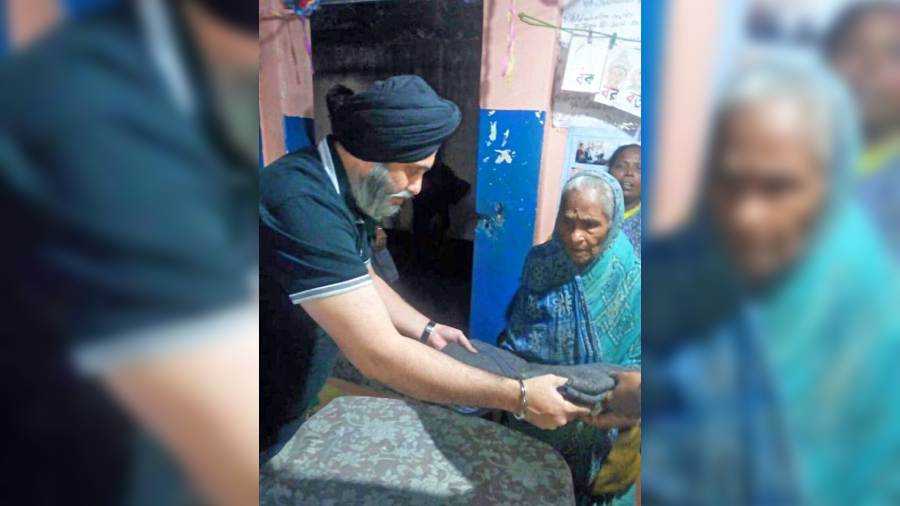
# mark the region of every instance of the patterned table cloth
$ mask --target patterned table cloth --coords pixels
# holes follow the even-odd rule
[[[562,457],[546,444],[483,419],[458,415],[442,407],[404,400],[363,397],[339,397],[308,420],[280,452],[260,469],[260,504],[317,506],[358,505],[504,505],[515,506],[528,504],[549,506],[574,504],[571,474]]]

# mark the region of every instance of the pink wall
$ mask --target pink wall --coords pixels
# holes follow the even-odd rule
[[[558,25],[562,16],[559,3],[545,0],[498,0],[485,2],[480,103],[483,109],[530,110],[551,111],[554,77],[558,54],[558,34],[554,30],[527,25],[511,15],[511,11],[523,12]],[[541,161],[541,170],[534,238],[535,243],[542,242],[552,233],[561,189],[561,177],[566,141],[566,129],[553,128],[548,117],[545,128]],[[503,69],[508,53],[508,37],[511,17],[514,24],[513,65],[511,73],[504,77]]]
[[[653,200],[650,235],[673,231],[688,218],[699,184],[706,132],[710,119],[711,104],[709,98],[713,92],[716,56],[722,36],[723,9],[729,7],[718,0],[692,0],[692,2],[669,2],[668,7],[664,67],[659,74],[664,77],[659,87],[661,94],[657,137],[654,194],[647,196]],[[697,16],[696,12],[703,12],[704,16]]]
[[[7,23],[11,45],[17,47],[25,44],[39,36],[58,22],[62,16],[60,5],[60,0],[8,0],[5,6]]]
[[[300,18],[285,10],[280,0],[260,0],[260,18],[259,27],[260,47],[259,90],[260,96],[259,107],[263,157],[265,165],[285,154],[284,133],[284,116],[314,118],[312,68],[304,41],[309,39],[309,24],[307,20]]]

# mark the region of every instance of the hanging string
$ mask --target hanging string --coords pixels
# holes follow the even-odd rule
[[[319,6],[319,0],[283,0],[285,7],[292,10],[299,16],[308,18]]]
[[[311,30],[310,19],[307,17],[303,17],[301,20],[301,27],[303,30],[303,37],[304,45],[308,58],[310,69],[311,74],[315,76],[315,71],[313,61],[312,49],[311,44]]]
[[[640,44],[642,40],[622,37],[615,33],[611,34],[595,31],[585,28],[574,28],[561,26],[552,24],[546,21],[524,13],[519,13],[518,18],[524,23],[533,26],[552,29],[568,33],[577,37],[592,37],[609,38],[619,42],[628,42]]]
[[[510,7],[507,14],[509,29],[508,27],[507,42],[507,51],[501,76],[511,80],[513,70],[515,63],[515,57],[513,49],[515,38],[515,24],[514,20],[517,16],[516,5],[516,0],[510,0]]]

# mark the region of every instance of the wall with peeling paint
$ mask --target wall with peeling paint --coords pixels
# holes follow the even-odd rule
[[[267,165],[291,149],[296,149],[310,144],[314,141],[309,134],[313,129],[313,77],[311,61],[305,44],[310,41],[309,24],[308,20],[288,14],[280,0],[260,0],[259,36],[260,40],[259,87],[259,108],[262,163]]]
[[[531,247],[541,169],[542,139],[547,116],[543,111],[490,109],[480,112],[476,209],[479,218],[475,236],[470,325],[470,336],[493,343],[506,324],[505,315],[506,307],[518,288],[518,282],[524,259]]]
[[[505,325],[505,312],[518,285],[524,259],[532,245],[544,241],[552,232],[561,186],[560,180],[567,134],[544,119],[550,110],[558,47],[556,31],[525,25],[512,14],[520,11],[558,24],[561,14],[558,3],[544,0],[501,0],[485,3],[484,14],[480,96],[481,118],[476,205],[479,221],[475,239],[470,331],[471,337],[493,342]]]

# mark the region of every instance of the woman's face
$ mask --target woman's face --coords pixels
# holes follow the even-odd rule
[[[771,280],[804,250],[823,204],[827,184],[824,169],[804,133],[808,119],[798,107],[784,100],[735,108],[724,120],[711,181],[710,194],[711,207],[728,249],[745,275],[758,284]]]
[[[610,167],[610,174],[618,180],[622,188],[625,202],[629,206],[640,201],[641,193],[641,152],[639,147],[632,147],[624,150],[616,160],[615,164]]]
[[[850,28],[843,41],[832,56],[835,67],[848,82],[857,98],[867,128],[870,132],[885,129],[895,128],[900,122],[900,29],[900,9],[896,6],[874,9],[865,14]]]
[[[601,244],[605,239],[610,227],[609,219],[605,215],[600,202],[601,194],[597,189],[573,190],[564,195],[558,225],[558,230],[562,241],[569,256],[577,266],[585,266],[598,256]]]

